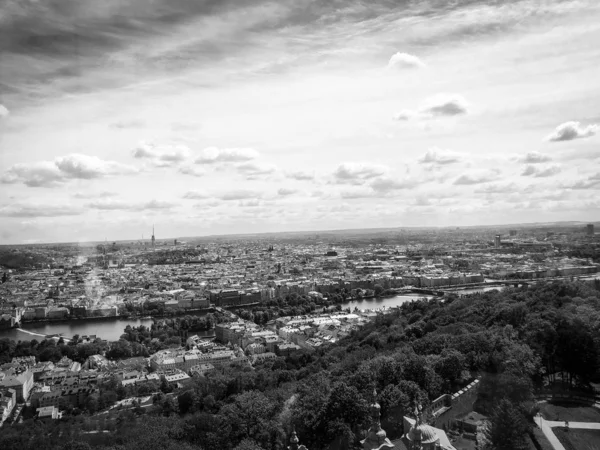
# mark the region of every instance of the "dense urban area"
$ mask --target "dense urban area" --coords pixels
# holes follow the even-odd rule
[[[162,239],[153,234],[148,240],[0,247],[0,449],[230,449],[242,450],[379,448],[469,450],[483,449],[587,450],[600,448],[600,324],[600,238],[592,224],[564,223],[480,228],[417,228]],[[119,331],[119,340],[92,334],[39,333],[38,326],[106,322]],[[2,332],[18,332],[19,339],[3,338]]]

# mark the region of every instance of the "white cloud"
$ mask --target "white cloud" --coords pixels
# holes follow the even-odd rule
[[[299,171],[294,171],[296,172],[291,172],[287,173],[288,177],[296,180],[303,181],[313,180],[315,179],[315,175],[311,173],[307,172]]]
[[[388,169],[384,166],[377,164],[368,163],[346,162],[348,163],[343,163],[338,166],[333,175],[336,183],[343,184],[363,184],[365,181],[385,174]]]
[[[5,184],[22,183],[30,187],[53,187],[57,186],[64,181],[64,175],[59,169],[55,163],[50,161],[41,161],[27,164],[16,164],[12,166],[0,177],[0,181]]]
[[[116,193],[105,191],[98,193],[91,193],[87,194],[81,193],[76,193],[72,196],[75,198],[82,199],[87,199],[104,198],[113,197],[117,195]]]
[[[225,201],[237,200],[254,199],[258,199],[262,197],[262,194],[254,191],[246,190],[236,190],[232,191],[229,191],[222,194],[217,197]]]
[[[576,182],[564,184],[563,183],[562,188],[569,189],[577,190],[596,189],[600,189],[600,180],[595,180],[591,178],[586,179],[588,180],[581,180]]]
[[[224,162],[222,163],[235,162],[242,162],[254,160],[260,156],[258,152],[251,148],[230,148],[220,149],[216,147],[207,147],[202,150],[194,162],[197,164],[210,164]]]
[[[9,111],[4,105],[0,104],[0,119],[5,118],[9,115]]]
[[[425,100],[417,110],[403,110],[392,117],[396,120],[402,121],[414,119],[432,119],[440,117],[449,117],[463,115],[469,113],[469,104],[460,94],[439,94]]]
[[[296,189],[284,188],[280,188],[279,190],[278,188],[277,194],[280,196],[289,196],[294,194],[298,191]]]
[[[552,161],[552,158],[537,151],[532,151],[523,156],[517,157],[517,161],[527,164],[535,164],[544,163]]]
[[[240,199],[239,206],[244,207],[256,207],[261,206],[261,201],[258,199],[250,199],[248,200],[241,200]]]
[[[375,192],[371,189],[365,186],[358,186],[349,190],[345,190],[340,193],[340,197],[343,199],[351,199],[370,198],[375,197]]]
[[[141,203],[127,202],[116,200],[109,199],[105,200],[99,200],[95,202],[92,202],[87,205],[89,208],[108,211],[111,210],[125,210],[134,211],[157,210],[163,210],[170,209],[177,206],[175,203],[164,201],[153,200]]]
[[[270,164],[250,162],[237,165],[236,168],[239,172],[246,175],[251,178],[256,177],[262,175],[267,175],[273,173],[277,170],[276,166]]]
[[[521,174],[523,176],[532,176],[537,178],[548,177],[555,175],[561,172],[561,169],[559,165],[555,165],[543,167],[535,167],[532,165],[528,165]]]
[[[201,177],[205,175],[206,173],[204,170],[199,168],[186,166],[187,167],[183,167],[179,168],[179,173],[196,177]]]
[[[460,162],[463,158],[462,154],[449,150],[441,149],[434,147],[427,151],[423,157],[419,159],[419,163],[424,164],[442,165],[446,165]]]
[[[414,187],[415,183],[408,180],[401,181],[389,178],[378,178],[370,183],[371,188],[378,192],[384,193],[387,192],[404,189],[410,189]]]
[[[183,196],[183,198],[188,199],[207,199],[212,197],[206,192],[202,191],[201,191],[187,191]]]
[[[191,151],[187,146],[178,144],[170,145],[159,145],[141,141],[133,152],[133,157],[140,159],[150,159],[156,166],[166,167],[178,164],[190,157]]]
[[[591,124],[585,127],[581,126],[580,122],[574,121],[570,121],[562,124],[557,127],[554,132],[547,137],[546,140],[553,142],[567,141],[581,138],[585,138],[593,136],[600,130],[600,126],[596,124]]]
[[[426,65],[417,57],[408,53],[398,52],[391,57],[388,63],[388,68],[398,69],[409,68],[422,68]]]
[[[474,193],[495,194],[503,194],[517,192],[520,188],[514,183],[508,183],[506,184],[492,184],[476,189]]]
[[[482,171],[476,171],[469,173],[465,173],[461,175],[454,181],[453,185],[471,185],[480,184],[496,180],[498,175],[496,171],[480,170]]]
[[[57,158],[55,161],[57,168],[64,174],[66,178],[87,179],[93,179],[107,176],[129,174],[138,172],[136,168],[113,161],[109,161],[103,160],[95,156],[80,154],[71,154],[66,156]]]
[[[80,208],[61,205],[32,204],[30,205],[9,205],[11,206],[0,207],[0,216],[9,217],[48,217],[71,216],[79,215],[84,211]]]
[[[110,128],[123,129],[134,129],[141,128],[145,127],[145,123],[143,121],[135,119],[131,119],[127,120],[124,120],[115,122],[110,124]]]

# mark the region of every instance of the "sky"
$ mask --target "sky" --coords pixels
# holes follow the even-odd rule
[[[0,0],[0,243],[69,242],[150,238],[154,224],[157,239],[218,234],[388,227],[485,225],[532,222],[598,220],[600,209],[600,5],[597,0],[343,0],[46,0]]]

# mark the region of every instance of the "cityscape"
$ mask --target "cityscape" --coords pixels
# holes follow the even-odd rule
[[[589,0],[0,0],[0,450],[600,450],[600,1]]]

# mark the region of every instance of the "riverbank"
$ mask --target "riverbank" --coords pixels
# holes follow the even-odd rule
[[[208,308],[189,309],[183,310],[178,310],[173,313],[165,314],[156,314],[140,316],[135,314],[125,314],[110,316],[78,317],[50,318],[36,319],[22,320],[21,325],[52,323],[92,322],[95,321],[128,320],[160,319],[190,315],[202,315],[216,311],[214,307],[210,307]],[[20,328],[16,326],[12,328]]]

